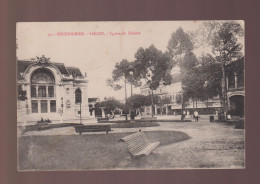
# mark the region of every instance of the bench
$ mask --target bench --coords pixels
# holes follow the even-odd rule
[[[53,125],[49,124],[49,121],[37,121],[37,123],[35,125],[35,129],[38,130],[45,130],[51,128],[52,126]]]
[[[104,117],[106,118],[99,117],[101,118],[97,118],[98,122],[102,122],[110,120],[109,119],[109,117]]]
[[[75,125],[74,127],[76,132],[80,134],[83,132],[101,132],[103,131],[107,133],[110,131],[111,131],[111,129],[110,125]]]
[[[127,142],[125,143],[127,144],[131,157],[137,158],[138,157],[148,156],[151,153],[159,146],[160,142],[155,142],[151,143],[148,139],[143,132],[139,132],[135,133],[120,139],[119,141]]]

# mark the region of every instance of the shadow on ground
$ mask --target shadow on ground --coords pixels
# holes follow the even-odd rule
[[[132,134],[130,133],[114,133],[112,134],[94,134],[72,135],[39,136],[26,136],[18,138],[18,146],[19,170],[88,170],[101,169],[118,169],[122,168],[127,169],[137,168],[135,169],[150,168],[163,168],[169,164],[164,161],[163,156],[160,156],[155,153],[146,158],[140,159],[132,159],[129,154],[126,144],[118,140],[123,137]],[[151,141],[159,141],[161,145],[157,148],[158,150],[163,146],[187,140],[191,137],[182,132],[172,131],[154,131],[150,132],[144,132]]]

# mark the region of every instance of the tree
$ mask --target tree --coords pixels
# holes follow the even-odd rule
[[[189,61],[187,60],[188,62],[183,61],[183,57],[186,55],[190,54],[194,48],[194,47],[189,35],[183,31],[183,30],[180,26],[180,28],[175,31],[177,32],[172,33],[171,37],[168,43],[168,47],[167,48],[170,55],[172,59],[173,64],[179,66],[181,70],[181,80],[183,84],[183,76],[182,76],[185,71],[185,70],[189,65]],[[182,106],[181,110],[181,114],[183,114],[184,104],[185,103],[184,98],[183,92],[182,90],[182,95],[181,102]],[[182,121],[184,117],[182,115],[181,117]]]
[[[137,51],[135,55],[136,60],[134,62],[135,75],[140,81],[140,79],[144,79],[146,83],[149,87],[152,92],[151,96],[152,108],[152,117],[154,114],[154,104],[153,91],[157,89],[161,82],[165,85],[169,85],[171,82],[171,72],[172,66],[173,66],[171,61],[170,56],[168,53],[164,53],[156,48],[154,45],[149,46],[151,47],[145,49],[141,47]]]
[[[18,100],[23,101],[25,101],[27,98],[27,94],[26,90],[22,90],[22,87],[20,83],[18,86],[18,92],[17,90],[18,94]]]
[[[112,79],[107,79],[107,85],[111,87],[115,90],[120,90],[122,87],[119,82],[123,80],[125,85],[125,112],[127,109],[127,95],[126,86],[127,82],[130,83],[136,87],[141,85],[140,81],[137,75],[136,76],[134,71],[133,64],[134,66],[133,62],[130,62],[125,59],[118,63],[116,63],[115,68],[112,73]],[[131,70],[133,73],[132,75],[130,72]],[[126,121],[127,119],[127,114],[126,116]]]
[[[185,71],[183,75],[183,80],[184,98],[186,98],[186,100],[191,99],[196,101],[197,103],[197,100],[206,101],[208,105],[208,99],[222,94],[220,93],[221,89],[221,73],[220,64],[216,63],[214,57],[208,54],[209,55],[205,55],[201,58],[199,60],[195,59],[195,56],[190,56],[186,58],[184,58],[184,61],[188,59],[190,62],[189,66]]]
[[[95,105],[95,110],[96,112],[100,112],[100,107],[105,107],[105,109],[104,110],[106,114],[114,114],[114,111],[118,109],[123,109],[124,105],[114,98],[112,97],[107,98],[106,100],[99,102]]]
[[[221,85],[221,91],[222,95],[221,95],[223,107],[224,114],[226,115],[227,111],[227,94],[226,73],[226,66],[235,61],[239,60],[243,55],[242,51],[243,47],[241,42],[239,41],[243,35],[244,34],[243,29],[240,23],[235,21],[223,22],[217,22],[213,21],[215,22],[208,22],[203,25],[202,29],[205,34],[204,35],[206,41],[207,39],[207,43],[211,46],[212,52],[215,56],[215,61],[220,64],[221,68],[222,75],[221,78],[222,78]]]

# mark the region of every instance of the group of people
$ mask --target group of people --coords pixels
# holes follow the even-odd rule
[[[198,122],[199,120],[199,115],[198,111],[194,111],[193,117],[195,120],[195,122]],[[190,113],[187,109],[187,111],[183,111],[183,115],[185,118],[185,115],[188,119],[190,117]]]

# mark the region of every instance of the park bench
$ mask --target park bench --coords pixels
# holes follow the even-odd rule
[[[99,121],[97,122],[102,122],[110,120],[109,119],[109,117],[105,117],[105,118],[100,117],[96,119]]]
[[[138,157],[148,156],[151,153],[159,146],[160,142],[155,142],[151,143],[148,139],[143,132],[139,132],[135,133],[120,139],[120,141],[126,142],[127,145],[130,153],[131,157],[137,158]]]
[[[110,131],[111,131],[111,129],[110,125],[75,125],[74,127],[76,132],[80,134],[83,132],[101,132],[103,131],[107,133]]]
[[[46,121],[40,120],[42,121],[37,121],[36,125],[35,123],[36,130],[44,130],[48,129],[52,127],[51,123],[50,125],[51,121],[49,120],[44,120]]]

